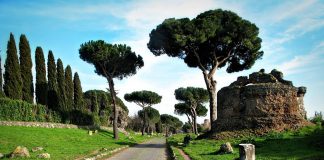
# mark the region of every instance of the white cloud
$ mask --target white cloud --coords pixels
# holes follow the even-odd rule
[[[274,9],[270,10],[265,10],[265,12],[261,14],[263,19],[260,23],[261,28],[260,28],[263,41],[262,45],[262,49],[264,52],[264,56],[261,64],[257,65],[258,66],[262,65],[262,68],[266,68],[270,69],[274,68],[281,69],[287,74],[291,74],[305,72],[314,68],[309,64],[318,61],[312,54],[296,53],[296,51],[292,51],[290,42],[309,41],[310,38],[305,39],[301,39],[302,37],[304,38],[306,34],[310,34],[318,31],[324,28],[324,21],[322,20],[324,15],[324,5],[318,1],[314,0],[310,1],[301,1],[300,3],[296,3],[296,1],[290,1],[282,4],[278,7]],[[296,54],[304,54],[300,56],[296,56]],[[308,46],[304,46],[303,45],[304,49]],[[302,66],[308,66],[306,67],[300,67]],[[302,47],[300,46],[294,46],[297,47]]]
[[[127,21],[130,26],[136,28],[142,28],[151,27],[161,23],[164,19],[173,17],[180,18],[187,17],[194,18],[198,14],[202,12],[207,10],[212,9],[211,7],[216,5],[215,1],[209,0],[202,0],[198,4],[196,0],[180,0],[176,1],[172,0],[165,0],[163,1],[139,1],[138,3],[134,3],[130,10],[123,16]]]
[[[324,54],[324,42],[320,42],[310,53],[298,56],[295,56],[292,60],[282,63],[278,68],[286,74],[289,75],[289,74],[293,74],[300,73],[312,70],[315,68],[321,68],[320,66],[323,64],[324,60],[323,56]]]
[[[244,10],[241,4],[236,2],[207,0],[164,0],[160,1],[140,0],[141,1],[136,1],[121,3],[114,2],[94,3],[86,3],[72,4],[64,1],[50,5],[46,4],[40,4],[31,2],[14,12],[20,12],[24,9],[24,13],[34,15],[59,19],[69,22],[82,21],[86,20],[97,19],[99,26],[114,31],[126,28],[123,24],[115,24],[118,22],[111,22],[111,18],[114,17],[125,21],[128,27],[134,29],[138,32],[147,32],[165,19],[174,17],[177,18],[181,18],[186,17],[193,18],[200,13],[208,10],[217,8],[228,9],[239,13]]]
[[[74,21],[97,18],[95,17],[97,16],[110,16],[118,10],[120,10],[121,5],[115,5],[117,4],[107,2],[103,4],[93,4],[89,5],[79,4],[71,4],[67,2],[60,2],[62,3],[57,3],[52,5],[34,4],[33,5],[33,9],[28,8],[24,8],[27,12],[28,13],[46,17],[56,18],[68,21]]]
[[[281,5],[277,8],[273,10],[272,14],[268,15],[271,16],[273,21],[276,22],[280,22],[296,16],[297,15],[303,15],[304,12],[310,9],[313,9],[312,5],[313,6],[316,4],[317,0],[304,0],[300,1],[285,1],[287,2]]]

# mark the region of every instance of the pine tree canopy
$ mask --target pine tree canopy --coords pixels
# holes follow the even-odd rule
[[[142,90],[144,91],[135,91],[129,94],[125,94],[124,97],[125,100],[129,102],[133,102],[142,107],[152,106],[153,104],[157,104],[161,102],[162,96],[161,96],[154,92],[150,91]]]
[[[91,41],[81,44],[79,51],[81,59],[87,62],[95,65],[95,72],[100,75],[107,78],[109,76],[113,78],[117,78],[122,79],[125,77],[130,76],[136,74],[137,69],[141,68],[144,64],[142,57],[139,54],[138,56],[132,51],[130,47],[122,44],[114,45],[105,42],[101,40],[96,41]]]

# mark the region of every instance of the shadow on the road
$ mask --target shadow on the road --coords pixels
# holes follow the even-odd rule
[[[132,146],[136,145],[138,143],[128,142],[115,142],[115,144],[121,145],[125,145]]]
[[[164,144],[141,144],[133,146],[133,148],[164,148],[167,146]]]

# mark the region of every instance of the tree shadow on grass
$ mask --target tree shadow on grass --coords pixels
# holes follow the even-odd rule
[[[287,159],[295,158],[306,159],[324,159],[324,145],[324,129],[317,129],[311,132],[309,130],[307,133],[301,134],[297,132],[293,136],[288,138],[278,137],[270,137],[263,141],[259,141],[255,142],[256,150],[256,155],[258,156],[270,158],[275,158],[279,157]]]
[[[109,138],[113,138],[113,133],[103,130],[99,130],[98,134],[101,136]]]
[[[220,153],[216,152],[211,152],[207,153],[199,154],[200,155],[218,155]]]
[[[225,155],[234,154],[232,153],[226,153],[219,151],[213,151],[215,152],[204,153],[199,155]]]

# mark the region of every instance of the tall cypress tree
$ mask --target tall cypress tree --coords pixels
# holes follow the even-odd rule
[[[3,82],[2,77],[2,67],[1,58],[1,54],[0,55],[0,90],[1,94],[3,91],[2,86]],[[0,51],[1,52],[1,49]]]
[[[4,67],[5,67],[4,80],[4,91],[7,97],[14,99],[22,99],[22,81],[20,73],[20,68],[17,54],[17,50],[15,41],[14,37],[12,33],[10,33],[10,38],[7,45],[7,59],[6,59]]]
[[[1,56],[0,57],[0,97],[4,97],[4,94],[2,86],[3,82],[2,75],[2,69]]]
[[[57,61],[57,76],[58,92],[58,103],[60,110],[61,111],[66,112],[68,110],[66,104],[66,96],[65,87],[66,89],[65,80],[63,64],[60,58]]]
[[[91,105],[91,110],[94,115],[98,115],[99,111],[99,107],[98,103],[97,92],[94,92],[91,98],[91,102],[92,106]]]
[[[49,51],[48,58],[47,66],[48,76],[48,86],[47,103],[49,108],[55,110],[59,110],[58,105],[57,83],[57,74],[55,61],[54,56],[52,52],[53,51]]]
[[[46,71],[45,60],[42,48],[41,47],[37,47],[35,52],[36,70],[36,102],[39,104],[47,105],[47,88]]]
[[[20,57],[20,70],[22,82],[22,100],[26,101],[30,103],[33,103],[34,95],[33,76],[32,75],[32,68],[31,51],[29,43],[25,35],[23,33],[20,37],[19,47]]]
[[[75,72],[73,80],[74,88],[74,108],[75,110],[79,110],[82,111],[83,109],[83,94],[81,84],[81,80],[80,82],[79,76],[77,72]]]
[[[68,110],[68,111],[73,110],[73,94],[74,90],[73,92],[74,85],[73,87],[72,73],[71,68],[68,64],[67,67],[65,69],[65,80],[66,88],[65,86],[66,100],[66,106]]]

